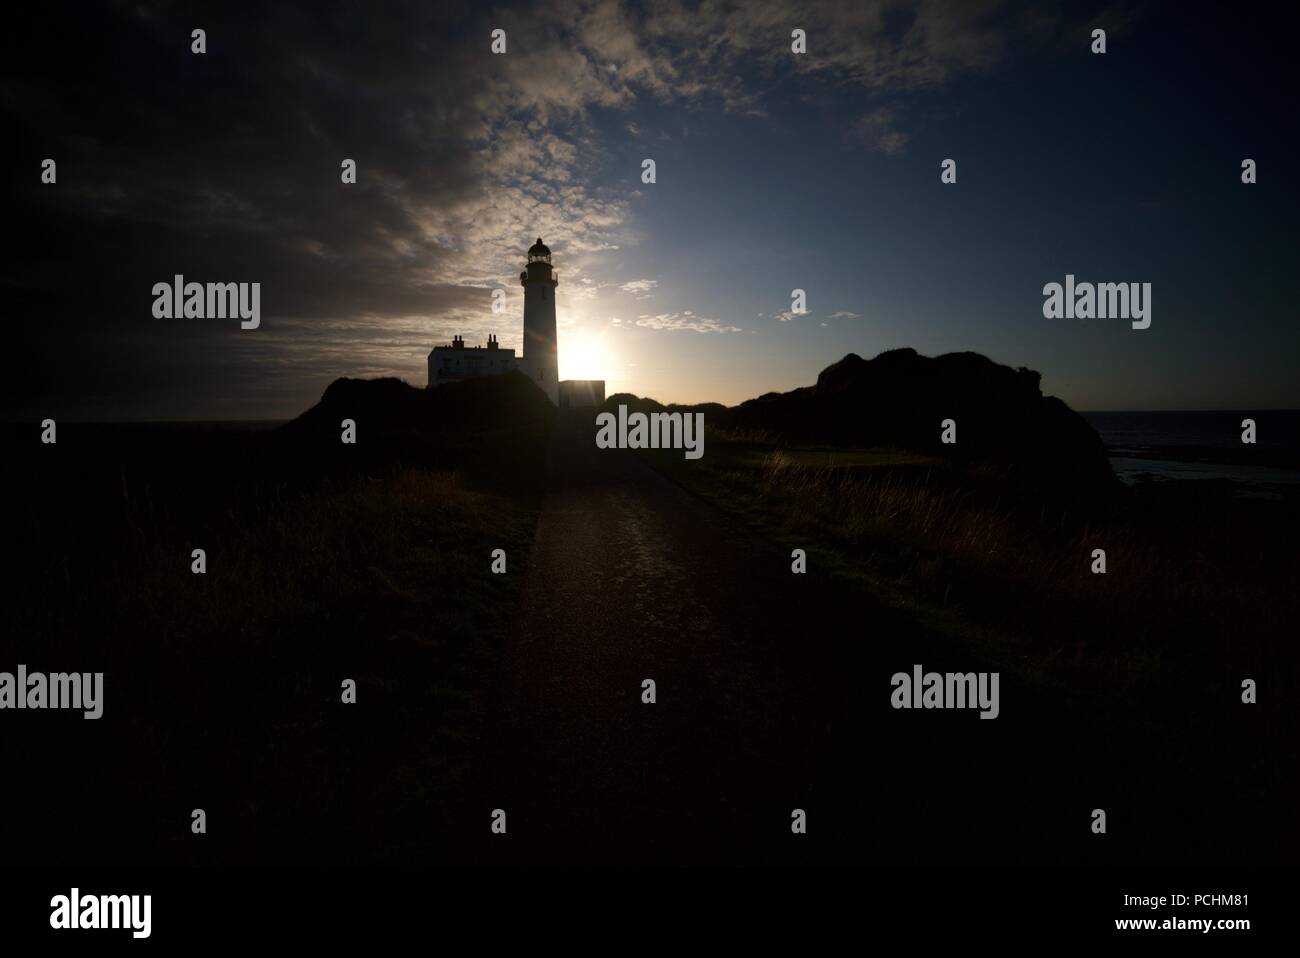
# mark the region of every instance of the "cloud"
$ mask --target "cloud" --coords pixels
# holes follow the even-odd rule
[[[226,379],[194,370],[255,356],[246,373],[278,371],[257,393],[281,397],[264,414],[290,413],[315,397],[330,376],[379,368],[387,326],[404,335],[420,322],[432,337],[458,322],[467,334],[494,329],[485,286],[506,286],[514,302],[523,248],[541,234],[558,256],[562,295],[588,296],[609,252],[635,243],[629,190],[602,187],[595,173],[607,156],[591,116],[648,103],[762,114],[765,92],[791,76],[851,87],[874,97],[944,83],[961,71],[987,69],[1007,54],[1010,16],[990,2],[854,3],[816,0],[799,8],[811,52],[794,58],[788,48],[790,8],[776,0],[637,3],[579,0],[564,17],[533,7],[479,8],[412,0],[376,5],[275,4],[253,19],[231,4],[205,11],[209,54],[188,52],[189,15],[166,0],[79,9],[73,34],[57,11],[32,11],[22,46],[0,65],[10,155],[59,158],[58,187],[16,191],[8,225],[25,243],[0,276],[0,293],[13,308],[40,309],[42,324],[18,324],[9,345],[28,358],[27,386],[36,405],[88,394],[81,383],[150,414],[154,398],[137,388],[143,370],[201,403],[226,391]],[[238,339],[219,327],[160,327],[148,314],[148,289],[178,272],[202,281],[261,281],[265,336]],[[908,143],[893,107],[879,106],[858,124],[872,148],[897,153]],[[685,312],[638,319],[647,328],[729,333],[737,328]],[[411,343],[386,371],[419,378],[421,370]],[[494,57],[486,40],[495,25],[508,31],[509,53]],[[336,348],[334,322],[352,323],[352,351]],[[340,183],[340,162],[357,161],[357,185]],[[502,345],[519,345],[518,321],[500,329]],[[643,298],[654,280],[632,280],[621,288]],[[618,127],[635,137],[642,128],[627,116]]]
[[[892,110],[881,107],[859,118],[855,125],[854,130],[858,138],[871,150],[891,155],[902,153],[910,139],[908,134],[895,128],[895,117]]]
[[[715,319],[697,316],[690,311],[684,311],[654,315],[642,315],[636,321],[635,325],[646,328],[660,330],[687,330],[699,333],[741,333],[741,328],[723,324]]]
[[[625,282],[619,287],[622,291],[634,294],[637,299],[642,299],[649,298],[649,292],[658,286],[658,280],[642,279]]]
[[[789,322],[802,317],[812,315],[808,312],[802,313],[796,313],[791,310],[785,310],[775,315],[775,318],[781,323]],[[825,319],[834,320],[840,319],[845,320],[859,319],[862,315],[849,311],[838,311],[828,315]],[[828,326],[827,322],[821,321],[819,325]]]

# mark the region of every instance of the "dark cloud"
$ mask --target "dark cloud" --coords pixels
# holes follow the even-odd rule
[[[88,416],[106,403],[122,414],[148,414],[170,391],[218,395],[239,385],[234,355],[320,352],[320,332],[300,323],[297,341],[276,343],[276,319],[429,316],[487,309],[487,290],[460,286],[445,268],[453,256],[427,228],[421,209],[456,204],[484,188],[473,141],[483,122],[473,112],[469,44],[447,42],[466,29],[460,7],[437,5],[245,8],[223,5],[191,10],[168,4],[136,3],[30,19],[20,25],[24,48],[5,63],[4,108],[13,137],[8,180],[17,186],[10,218],[21,241],[3,276],[7,301],[15,306],[9,339],[30,361],[8,384],[9,402],[26,396]],[[178,273],[197,281],[261,282],[263,328],[255,332],[212,320],[169,321],[164,327],[151,316],[151,286]],[[355,188],[340,184],[340,162],[355,158],[362,174]],[[42,186],[37,177],[41,158],[58,161],[58,185]],[[190,30],[207,30],[208,54],[190,53]],[[325,382],[341,370],[319,370]]]

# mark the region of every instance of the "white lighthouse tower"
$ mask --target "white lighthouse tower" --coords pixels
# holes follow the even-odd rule
[[[553,403],[559,404],[558,360],[555,292],[558,283],[552,267],[550,249],[539,239],[529,250],[526,269],[521,272],[520,279],[525,292],[523,354],[519,367],[546,393]]]

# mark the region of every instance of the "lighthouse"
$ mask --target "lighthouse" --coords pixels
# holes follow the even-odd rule
[[[428,355],[428,387],[433,388],[480,377],[519,372],[531,379],[555,405],[564,408],[595,408],[605,400],[605,380],[558,380],[558,355],[555,292],[558,282],[553,271],[550,249],[539,238],[528,251],[528,263],[519,278],[525,292],[522,355],[516,358],[514,349],[501,347],[494,334],[489,334],[486,347],[466,347],[464,336],[456,335],[450,345],[435,345]]]
[[[525,288],[523,354],[519,367],[546,393],[554,404],[559,405],[558,359],[555,291],[558,284],[551,262],[551,253],[540,237],[529,250],[526,268],[520,275],[521,285]]]

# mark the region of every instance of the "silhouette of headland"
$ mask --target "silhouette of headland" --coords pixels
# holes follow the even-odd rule
[[[769,392],[730,408],[718,403],[666,405],[627,393],[610,395],[601,408],[703,412],[707,427],[794,443],[846,448],[889,447],[916,451],[963,463],[989,463],[1006,468],[1022,479],[1062,490],[1107,490],[1117,485],[1101,439],[1093,427],[1058,398],[1043,395],[1038,371],[1001,365],[978,353],[962,351],[929,358],[908,347],[884,352],[868,361],[853,352],[822,370],[815,384],[785,392]],[[436,389],[419,389],[393,377],[370,380],[340,378],[327,388],[319,403],[279,430],[284,437],[320,449],[322,436],[337,436],[342,419],[353,419],[365,434],[354,452],[339,450],[339,455],[398,457],[489,472],[538,454],[558,410],[527,376],[514,372],[444,385]],[[955,422],[956,443],[943,443],[943,421]]]
[[[730,408],[717,404],[667,406],[624,393],[608,397],[606,410],[625,404],[642,411],[685,410],[705,412],[706,425],[741,433],[759,434],[792,443],[850,447],[896,447],[968,462],[987,462],[1007,466],[1022,478],[1059,488],[1108,490],[1117,484],[1101,439],[1091,425],[1059,399],[1042,395],[1039,372],[999,364],[975,352],[960,352],[926,358],[909,347],[883,352],[870,361],[852,353],[821,371],[815,385],[765,394]],[[941,424],[947,418],[956,422],[956,443],[943,444]]]
[[[514,371],[501,375],[467,380],[433,389],[416,388],[397,378],[363,379],[339,378],[329,385],[318,403],[276,431],[278,436],[310,457],[328,449],[331,456],[378,463],[399,459],[413,464],[454,468],[468,473],[507,479],[522,463],[539,463],[544,453],[546,438],[557,411],[545,394],[524,374]],[[338,440],[343,419],[355,421],[358,438],[355,446],[345,446]]]

